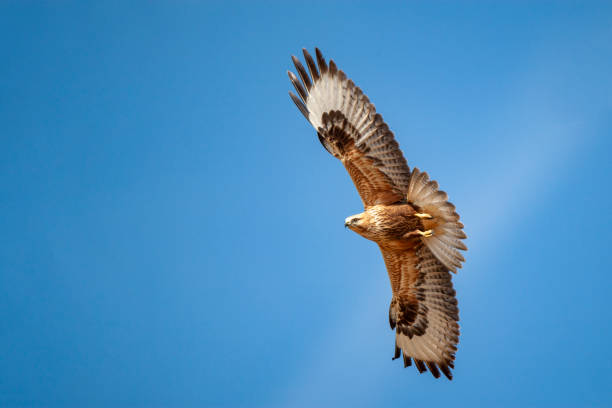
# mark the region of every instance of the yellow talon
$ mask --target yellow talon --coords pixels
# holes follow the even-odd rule
[[[417,230],[417,233],[422,236],[426,238],[433,236],[433,230],[429,229],[430,230],[423,231]]]
[[[417,230],[411,231],[405,234],[404,237],[405,238],[409,238],[413,236],[421,236],[427,238],[433,236],[433,230],[430,229],[425,231]]]
[[[433,219],[433,216],[429,215],[431,214],[423,213],[416,213],[415,216],[422,219]]]

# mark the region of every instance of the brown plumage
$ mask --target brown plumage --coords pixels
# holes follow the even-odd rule
[[[390,327],[396,331],[394,360],[403,353],[405,367],[414,363],[420,373],[429,370],[436,379],[442,373],[451,380],[459,334],[458,309],[450,273],[456,271],[464,260],[458,251],[467,249],[461,240],[465,238],[458,215],[444,192],[439,190],[436,181],[430,181],[428,175],[415,168],[411,171],[391,131],[365,95],[336,65],[332,60],[327,64],[320,51],[316,48],[316,61],[303,49],[308,72],[297,58],[292,57],[299,76],[288,72],[299,97],[290,92],[291,99],[314,127],[323,147],[343,163],[357,189],[365,208],[364,212],[347,218],[345,226],[379,245],[390,278],[392,293],[389,315]]]

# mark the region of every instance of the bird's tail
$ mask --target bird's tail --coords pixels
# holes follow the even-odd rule
[[[459,216],[455,210],[455,206],[448,201],[448,196],[444,191],[438,190],[438,183],[430,179],[427,173],[415,168],[411,172],[407,195],[407,200],[420,212],[430,214],[432,219],[423,219],[424,228],[432,231],[431,235],[420,238],[435,256],[441,262],[450,270],[456,273],[458,269],[465,260],[458,250],[467,250],[466,246],[461,240],[467,238],[463,230],[463,225],[459,220]]]

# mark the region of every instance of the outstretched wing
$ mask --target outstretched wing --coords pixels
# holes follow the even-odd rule
[[[302,82],[291,72],[287,72],[300,98],[290,92],[290,96],[299,109],[318,132],[319,140],[330,153],[342,161],[350,175],[361,197],[365,207],[380,204],[391,204],[406,201],[406,193],[410,179],[410,170],[392,133],[367,97],[331,60],[328,66],[320,51],[316,49],[317,64],[304,48],[303,52],[310,74],[296,57],[292,58]]]
[[[457,304],[449,270],[434,256],[427,246],[420,242],[412,250],[395,250],[391,248],[380,247],[390,277],[393,293],[389,314],[391,328],[396,330],[395,352],[394,359],[398,358],[403,353],[405,367],[411,365],[413,360],[420,374],[428,369],[438,379],[441,370],[447,378],[452,379],[451,370],[454,366],[455,352],[457,348],[459,333]]]

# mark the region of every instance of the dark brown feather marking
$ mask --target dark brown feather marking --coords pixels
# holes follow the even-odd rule
[[[427,370],[424,364],[421,360],[415,359],[414,360],[415,364],[419,372],[419,373],[423,373],[423,372],[427,371]]]
[[[435,378],[439,378],[440,377],[440,373],[436,364],[432,362],[426,362],[426,364],[429,369],[429,370]]]
[[[397,324],[396,319],[392,313],[394,309],[393,306],[393,298],[390,306],[389,309],[389,321],[390,327],[392,330],[395,329]],[[397,345],[396,346],[397,348]]]
[[[314,61],[312,57],[307,51],[304,47],[303,49],[303,54],[305,58],[309,71],[312,77],[314,82],[318,81],[320,77],[319,74],[318,70]]]
[[[338,70],[337,71],[337,67],[334,61],[330,59],[329,64],[329,70],[330,74],[332,77],[337,74]]]
[[[450,371],[448,366],[444,364],[440,364],[439,367],[440,369],[449,380],[452,380],[453,378],[451,371]]]
[[[401,355],[401,349],[397,346],[397,342],[395,345],[395,353],[393,358],[391,359],[394,360],[400,357]]]
[[[297,57],[293,56],[292,55],[292,60],[299,74],[302,81],[306,87],[306,88],[309,92],[312,87],[312,84],[308,75],[305,69],[302,64]]]
[[[326,62],[321,52],[318,48],[315,48],[315,52],[318,64],[321,74],[322,75],[326,73],[327,73],[328,69]]]
[[[307,94],[302,85],[295,75],[290,71],[288,71],[288,74],[291,81],[294,86],[295,89],[301,98],[304,103],[306,103],[307,98]]]

